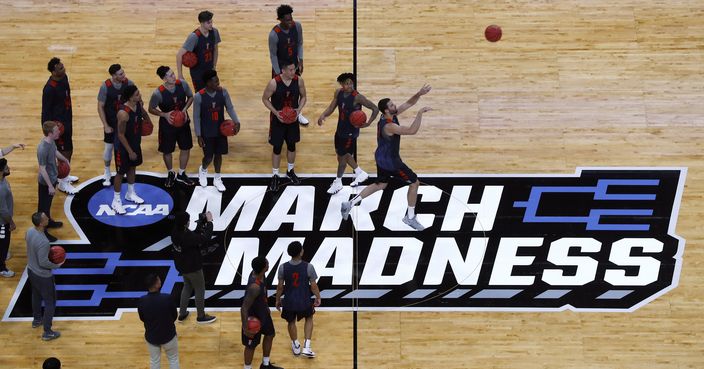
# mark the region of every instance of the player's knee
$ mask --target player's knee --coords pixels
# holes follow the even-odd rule
[[[280,155],[282,151],[283,145],[284,144],[279,144],[281,145],[274,145],[273,148],[273,153],[276,155]]]
[[[287,151],[291,152],[295,152],[296,150],[296,143],[294,142],[287,142]]]

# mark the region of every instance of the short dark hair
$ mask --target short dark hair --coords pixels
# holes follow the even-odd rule
[[[130,99],[135,93],[138,89],[136,85],[129,85],[124,88],[122,97],[124,101],[126,101]]]
[[[156,285],[159,278],[159,276],[155,273],[150,273],[145,277],[144,282],[147,289],[151,289]]]
[[[39,211],[38,211],[34,213],[33,213],[31,217],[32,222],[34,226],[39,226],[41,222],[43,212]]]
[[[265,270],[267,262],[266,258],[263,256],[257,256],[252,260],[251,265],[254,272],[254,273],[258,274]]]
[[[115,74],[122,69],[121,65],[119,64],[113,64],[109,67],[108,71],[111,76]]]
[[[42,369],[60,369],[61,367],[61,363],[59,359],[54,357],[49,357],[51,358],[48,358],[43,362]]]
[[[217,76],[217,72],[215,70],[209,69],[211,70],[206,70],[202,75],[203,82],[206,83],[211,79]]]
[[[295,65],[295,62],[292,60],[282,60],[284,61],[280,61],[280,69],[282,70],[290,65]]]
[[[198,19],[199,23],[203,23],[209,21],[213,18],[213,13],[207,10],[203,11],[198,14]]]
[[[293,8],[289,5],[285,4],[281,4],[277,9],[277,19],[281,20],[282,19],[283,19],[285,15],[288,15],[293,13]]]
[[[383,98],[385,99],[381,99],[378,103],[378,108],[381,113],[384,113],[388,106],[388,104],[390,100],[389,98]]]
[[[5,170],[4,169],[6,168],[7,164],[7,159],[3,158],[0,158],[0,172]]]
[[[55,57],[53,57],[48,63],[47,68],[49,72],[54,72],[56,65],[61,63],[61,61],[59,58]]]
[[[158,67],[156,71],[156,74],[162,79],[163,79],[170,69],[170,67],[161,65],[163,66]]]
[[[350,79],[354,82],[356,82],[356,79],[354,74],[352,73],[341,73],[337,78],[337,82],[341,84],[345,82],[346,80]]]
[[[184,211],[180,211],[174,214],[174,228],[180,231],[184,230],[187,227],[190,220],[190,214]]]
[[[294,241],[289,244],[287,250],[289,256],[294,257],[298,256],[301,252],[303,248],[302,244],[298,241]]]

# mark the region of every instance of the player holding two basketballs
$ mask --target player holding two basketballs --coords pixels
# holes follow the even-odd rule
[[[379,112],[378,107],[361,94],[355,90],[355,75],[351,73],[342,73],[336,78],[341,88],[335,90],[331,103],[318,119],[318,125],[322,127],[323,121],[338,107],[339,116],[334,139],[334,143],[338,164],[336,177],[327,192],[332,195],[343,189],[342,178],[348,164],[354,171],[356,179],[350,184],[353,188],[368,179],[368,174],[360,168],[354,158],[357,139],[361,128],[368,127],[376,118]],[[368,121],[360,106],[368,107],[373,112]]]

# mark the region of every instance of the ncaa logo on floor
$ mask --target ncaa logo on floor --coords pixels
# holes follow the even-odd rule
[[[122,202],[127,213],[124,215],[117,215],[111,207],[111,203],[113,199],[114,192],[112,187],[105,188],[98,191],[91,197],[88,203],[88,211],[92,217],[102,223],[117,227],[138,227],[153,224],[165,218],[170,213],[173,208],[173,201],[171,197],[165,190],[150,184],[136,183],[135,189],[145,201],[143,204],[135,204],[125,200],[124,196],[127,185],[123,184],[123,189],[121,192]]]

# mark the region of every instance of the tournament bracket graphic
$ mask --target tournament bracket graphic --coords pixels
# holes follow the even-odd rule
[[[78,195],[67,197],[64,210],[80,239],[56,242],[67,250],[67,261],[56,273],[58,319],[118,319],[123,311],[135,311],[138,298],[146,292],[142,282],[147,273],[157,272],[163,280],[162,292],[179,297],[182,281],[172,259],[170,214],[186,209],[194,222],[202,211],[213,212],[216,250],[204,258],[207,307],[218,311],[237,311],[241,305],[252,258],[265,254],[271,266],[267,274],[271,307],[275,291],[277,267],[289,259],[285,247],[296,239],[304,244],[304,259],[315,265],[323,299],[321,310],[510,311],[633,311],[678,286],[685,240],[674,234],[687,168],[578,168],[573,175],[422,175],[416,210],[419,221],[428,228],[418,233],[401,222],[407,206],[407,187],[392,186],[367,198],[353,210],[348,221],[341,220],[340,204],[363,189],[346,187],[333,197],[327,194],[330,176],[307,176],[297,187],[284,182],[277,192],[266,192],[269,175],[232,175],[222,177],[228,191],[220,194],[212,185],[205,187],[163,189],[164,175],[142,172],[137,175],[137,190],[146,203],[126,206],[128,215],[116,216],[109,206],[113,188],[103,188],[99,176],[81,185]],[[5,321],[31,319],[31,296],[25,270],[4,317]]]

